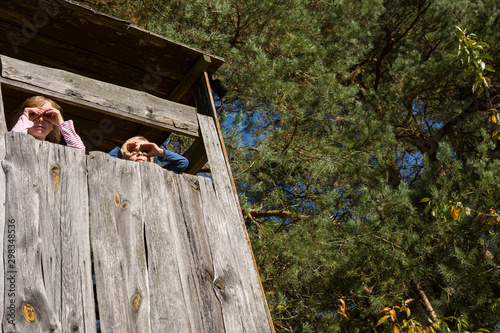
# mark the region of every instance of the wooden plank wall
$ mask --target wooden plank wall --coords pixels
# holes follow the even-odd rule
[[[218,193],[217,186],[210,178],[170,172],[152,163],[136,163],[112,158],[101,152],[93,152],[86,156],[83,151],[35,140],[29,135],[18,133],[0,134],[0,153],[5,152],[0,173],[0,196],[5,193],[5,215],[2,241],[5,293],[2,320],[3,332],[96,332],[96,319],[100,320],[102,333],[131,332],[273,332],[270,322],[242,222],[235,212],[235,205],[229,203],[231,196]],[[92,292],[91,252],[95,274],[96,295]],[[209,127],[214,126],[210,119],[202,118]]]
[[[5,194],[5,224],[2,240],[3,250],[4,283],[6,283],[2,324],[4,332],[95,332],[95,314],[92,290],[90,247],[89,240],[89,222],[86,159],[84,151],[35,140],[29,135],[18,133],[4,133],[6,157],[2,160]]]

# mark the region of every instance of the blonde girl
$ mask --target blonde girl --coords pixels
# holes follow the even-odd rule
[[[80,137],[76,134],[72,120],[64,121],[62,114],[63,110],[57,103],[50,99],[42,96],[34,96],[27,99],[21,106],[19,110],[20,117],[15,125],[12,129],[13,132],[21,132],[29,134],[38,140],[46,140],[55,143],[59,143],[62,134],[68,147],[82,149],[86,149]]]

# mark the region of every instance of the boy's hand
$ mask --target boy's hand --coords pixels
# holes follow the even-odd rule
[[[126,145],[126,150],[122,151],[124,158],[128,160],[132,155],[137,154],[137,149],[138,144],[135,142],[131,142]]]
[[[154,143],[150,142],[140,142],[139,145],[138,149],[144,153],[147,155],[145,156],[152,157],[157,156],[162,158],[166,155],[163,149],[159,147]]]

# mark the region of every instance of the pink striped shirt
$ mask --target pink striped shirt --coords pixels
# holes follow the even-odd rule
[[[58,126],[66,142],[68,147],[80,149],[86,149],[80,137],[76,132],[74,128],[73,120],[69,120],[62,123]],[[25,115],[21,115],[18,121],[11,131],[18,132],[27,133],[29,128],[33,127],[34,123],[28,119]]]

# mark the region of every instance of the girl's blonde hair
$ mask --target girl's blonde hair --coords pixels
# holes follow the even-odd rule
[[[18,116],[21,116],[23,113],[25,108],[40,107],[44,105],[45,103],[49,102],[53,108],[59,110],[62,116],[63,115],[63,111],[62,107],[52,100],[46,97],[42,96],[32,96],[25,101],[20,107],[18,111]],[[58,126],[53,125],[51,132],[47,135],[46,140],[53,143],[59,143],[61,138],[61,133]]]

